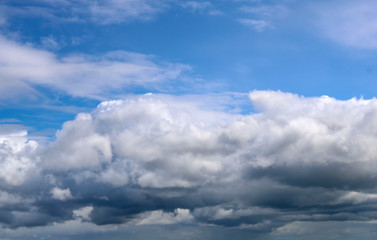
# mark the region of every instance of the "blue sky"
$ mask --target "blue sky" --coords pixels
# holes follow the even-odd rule
[[[376,16],[377,4],[370,0],[353,1],[243,0],[193,1],[171,0],[71,0],[37,1],[1,0],[0,5],[0,239],[47,239],[120,239],[124,236],[134,239],[230,239],[303,239],[375,239],[377,193],[376,178],[377,108],[376,65],[377,37]]]
[[[373,27],[363,22],[359,23],[369,29],[360,31],[357,21],[368,21],[368,12],[356,11],[348,17],[336,16],[333,12],[340,8],[339,15],[346,14],[353,4],[351,0],[339,7],[336,3],[324,1],[232,1],[194,2],[166,1],[136,4],[132,2],[123,4],[116,1],[109,3],[99,2],[93,5],[86,2],[55,1],[51,2],[40,1],[28,3],[21,1],[4,1],[2,15],[2,37],[10,43],[29,48],[38,52],[46,51],[58,62],[68,57],[85,55],[87,62],[98,61],[98,57],[116,51],[124,51],[139,54],[165,70],[174,64],[179,72],[172,79],[162,80],[152,86],[148,84],[125,84],[116,88],[116,93],[102,93],[97,96],[88,96],[91,94],[73,94],[60,86],[51,87],[33,80],[27,86],[37,92],[25,91],[33,96],[31,107],[43,112],[39,107],[65,106],[86,107],[93,108],[98,102],[98,96],[102,99],[111,99],[123,94],[154,92],[173,94],[241,92],[246,93],[252,89],[271,90],[278,90],[310,96],[328,95],[340,99],[348,99],[354,97],[370,98],[376,95],[374,91],[375,63]],[[12,96],[1,110],[5,118],[21,118],[19,110],[24,114],[24,110],[17,101],[20,97]],[[78,112],[64,112],[58,110],[53,114],[62,116],[50,128],[59,128],[63,120],[69,120]],[[47,127],[32,125],[39,130]],[[14,108],[9,108],[15,100]],[[38,114],[26,117],[35,118]],[[349,26],[348,31],[341,31]],[[41,118],[37,122],[45,121]]]

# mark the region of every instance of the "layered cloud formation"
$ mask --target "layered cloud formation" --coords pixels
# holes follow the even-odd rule
[[[250,97],[256,113],[241,115],[201,107],[197,101],[191,101],[186,98],[163,95],[146,95],[130,97],[124,100],[102,102],[92,113],[81,113],[72,121],[66,122],[56,136],[56,140],[45,146],[28,138],[26,132],[15,131],[0,134],[0,220],[2,227],[39,226],[79,219],[99,225],[132,223],[137,225],[186,223],[195,224],[210,224],[248,229],[258,232],[282,231],[303,222],[340,221],[374,221],[377,198],[376,186],[377,104],[376,99],[340,101],[329,97],[307,98],[288,93],[268,91],[252,91]]]

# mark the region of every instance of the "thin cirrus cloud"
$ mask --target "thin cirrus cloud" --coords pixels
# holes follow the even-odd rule
[[[377,8],[376,2],[368,0],[363,0],[361,1],[345,1],[340,5],[335,2],[331,2],[324,4],[319,4],[312,6],[311,11],[315,15],[313,15],[316,20],[315,24],[324,36],[344,46],[368,49],[377,49],[377,40],[376,36],[377,32],[377,27],[375,23],[377,19],[376,15],[374,14]]]
[[[124,23],[129,23],[135,21],[147,21],[155,19],[158,15],[164,13],[169,9],[178,6],[193,12],[205,12],[211,15],[220,15],[223,13],[219,10],[214,8],[210,1],[188,1],[160,0],[156,1],[150,0],[112,0],[108,1],[100,0],[90,1],[86,0],[74,1],[69,0],[65,1],[50,1],[38,0],[31,3],[23,3],[22,7],[18,6],[16,1],[7,1],[1,6],[3,10],[0,19],[0,26],[8,24],[7,18],[11,19],[19,16],[26,17],[42,17],[50,20],[54,22],[78,22],[82,23],[91,22],[100,25],[104,25]]]
[[[185,9],[191,10],[193,12],[199,12],[203,13],[204,12],[210,15],[214,16],[219,15],[223,15],[224,13],[218,9],[216,9],[210,1],[182,1],[178,4]]]
[[[22,7],[16,4],[20,1],[6,1],[2,6],[4,10],[4,15],[3,19],[0,23],[6,24],[6,19],[19,16],[30,17],[41,16],[48,19],[56,21],[83,22],[91,21],[92,22],[103,25],[117,23],[127,22],[136,20],[141,21],[149,20],[159,13],[163,12],[168,6],[169,1],[133,0],[112,0],[108,1],[100,0],[90,1],[86,0],[74,1],[69,0],[65,1],[50,1],[38,0],[26,4],[22,2]]]
[[[266,31],[265,30],[274,28],[274,22],[282,18],[287,15],[289,11],[287,7],[283,5],[261,5],[257,6],[251,5],[245,5],[239,8],[240,11],[247,14],[246,17],[237,19],[239,23],[258,32]]]
[[[253,29],[257,31],[257,32],[261,32],[269,28],[272,28],[272,24],[266,20],[248,19],[242,18],[244,19],[238,19],[239,23],[240,23],[245,26]]]
[[[304,221],[308,223],[334,221],[346,224],[350,222],[372,222],[376,220],[373,210],[377,205],[376,189],[377,171],[376,157],[377,113],[377,100],[353,99],[342,101],[327,97],[307,98],[289,93],[266,91],[252,91],[249,96],[257,112],[247,115],[240,115],[223,111],[204,109],[195,101],[167,95],[152,95],[134,96],[123,100],[102,102],[92,113],[81,113],[72,121],[66,122],[57,134],[56,140],[46,145],[30,140],[25,132],[18,131],[1,135],[0,156],[0,169],[8,169],[0,174],[0,211],[4,217],[0,218],[3,227],[40,226],[52,224],[66,224],[83,221],[98,225],[110,225],[207,224],[274,234],[289,234]]]
[[[169,1],[134,0],[112,0],[110,1],[82,1],[81,4],[88,5],[90,12],[90,16],[93,20],[102,24],[123,22],[127,20],[132,19],[148,20],[154,15],[160,12],[167,7],[166,3]]]
[[[186,1],[181,3],[184,8],[188,8],[194,10],[192,11],[203,10],[211,7],[213,5],[208,1]]]
[[[115,91],[119,91],[128,87],[141,86],[156,87],[173,79],[177,79],[183,72],[189,69],[187,65],[171,63],[159,64],[155,63],[152,56],[129,52],[121,51],[109,52],[99,56],[95,56],[80,54],[75,54],[61,58],[49,51],[37,49],[29,45],[21,44],[0,36],[0,73],[1,99],[7,99],[18,96],[21,92],[23,94],[38,95],[37,91],[33,86],[42,86],[61,91],[73,96],[95,98],[102,98]]]

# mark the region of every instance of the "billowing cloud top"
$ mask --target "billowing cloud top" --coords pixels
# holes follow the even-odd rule
[[[325,96],[317,98],[307,98],[288,93],[268,91],[252,91],[249,96],[257,112],[247,115],[240,115],[205,109],[187,98],[153,94],[130,97],[124,100],[102,102],[92,113],[81,113],[72,121],[66,122],[56,136],[56,140],[45,146],[29,139],[25,132],[3,133],[0,138],[0,223],[5,227],[34,226],[79,219],[100,225],[127,223],[145,224],[208,223],[270,232],[296,222],[326,220],[375,220],[374,215],[365,210],[365,206],[375,207],[377,199],[376,188],[377,100],[352,99],[347,101],[341,101]]]

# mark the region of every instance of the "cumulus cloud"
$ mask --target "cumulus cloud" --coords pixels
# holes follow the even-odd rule
[[[26,159],[27,167],[24,173],[10,179],[4,171],[0,175],[0,209],[6,217],[0,218],[0,223],[8,227],[44,225],[49,223],[81,220],[100,225],[115,224],[135,224],[139,225],[200,223],[224,226],[258,232],[273,232],[280,235],[302,222],[320,222],[375,221],[376,189],[377,100],[351,99],[343,102],[326,96],[309,98],[289,93],[269,91],[253,91],[249,95],[255,111],[247,116],[203,107],[193,98],[151,94],[129,97],[123,100],[102,102],[92,113],[81,113],[72,121],[65,123],[56,136],[56,140],[46,145],[29,142],[26,134],[14,136],[7,135],[1,146],[3,164],[9,164],[8,171],[19,171],[20,167],[16,164],[23,155]],[[17,201],[26,195],[29,199],[27,203]],[[29,169],[39,169],[35,175],[30,173]]]
[[[73,211],[75,217],[80,218],[85,220],[89,220],[91,218],[89,217],[91,212],[92,212],[93,208],[92,206],[85,206],[87,207],[83,207]]]
[[[22,184],[27,178],[28,174],[35,174],[36,168],[36,163],[38,162],[38,158],[33,155],[38,145],[37,141],[29,140],[27,137],[27,132],[18,130],[6,133],[0,133],[0,179],[5,181],[6,183],[17,186]]]
[[[65,189],[61,189],[57,187],[56,187],[51,190],[52,198],[55,199],[63,201],[67,200],[72,198],[72,196],[69,188]]]
[[[171,63],[161,64],[156,64],[151,56],[128,52],[120,51],[110,52],[98,57],[77,54],[60,58],[53,53],[48,51],[37,49],[31,46],[18,43],[0,36],[0,99],[8,99],[20,95],[29,94],[34,95],[38,93],[33,86],[42,86],[61,91],[73,96],[97,98],[102,98],[128,87],[139,86],[157,87],[160,84],[179,77],[183,71],[187,70],[189,67],[184,65]]]

